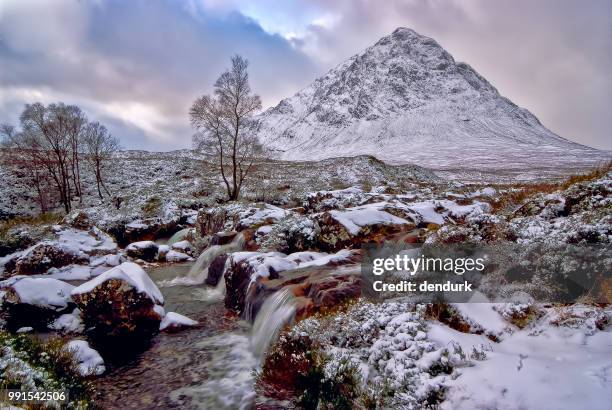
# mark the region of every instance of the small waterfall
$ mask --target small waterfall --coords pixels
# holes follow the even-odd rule
[[[238,233],[231,243],[224,245],[214,245],[209,247],[202,252],[190,269],[187,275],[182,277],[177,277],[171,280],[160,282],[159,285],[164,287],[180,285],[199,285],[204,283],[208,275],[208,268],[213,259],[221,254],[233,252],[243,249],[245,242],[244,234]],[[224,283],[224,280],[219,281]]]
[[[222,277],[218,284],[213,288],[212,287],[196,288],[193,292],[193,298],[196,300],[206,302],[213,302],[222,301],[225,295],[226,291],[226,285],[225,281]]]
[[[171,245],[181,241],[184,240],[187,235],[192,228],[185,228],[178,231],[171,236],[168,240],[166,244],[171,246]]]
[[[293,321],[296,309],[295,297],[290,289],[285,288],[278,291],[266,299],[256,316],[252,330],[251,345],[254,355],[262,361],[271,343],[276,339],[283,326]]]
[[[249,335],[248,329],[250,324],[242,321],[243,329],[229,333],[224,333],[206,338],[197,344],[202,351],[210,351],[210,359],[207,365],[208,375],[202,383],[179,388],[171,393],[171,400],[178,404],[183,404],[181,397],[189,397],[194,405],[200,409],[239,410],[247,410],[252,408],[256,393],[254,388],[255,382],[255,371],[261,368],[262,362],[268,348],[276,339],[281,329],[294,319],[296,308],[295,297],[289,289],[285,288],[278,291],[266,299],[258,313]]]

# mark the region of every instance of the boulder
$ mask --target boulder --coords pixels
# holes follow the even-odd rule
[[[10,329],[15,329],[25,326],[31,326],[37,329],[45,329],[49,323],[62,314],[75,307],[70,295],[75,286],[53,278],[37,277],[33,278],[20,276],[1,282],[0,287],[5,293],[3,299],[3,305],[7,313],[7,323]]]
[[[28,275],[43,274],[49,269],[54,267],[57,268],[73,264],[87,264],[90,258],[84,253],[58,243],[49,241],[43,241],[25,250],[15,263],[14,273],[18,275]]]
[[[161,237],[168,236],[177,230],[179,218],[167,220],[160,218],[149,218],[135,221],[126,224],[122,223],[108,228],[108,230],[115,238],[120,245],[124,246],[132,242],[154,240]]]
[[[215,256],[211,262],[208,268],[208,273],[207,277],[205,281],[206,284],[212,286],[216,286],[219,282],[223,275],[226,263],[228,256],[227,254],[223,254]]]
[[[187,317],[183,315],[173,312],[169,312],[165,314],[165,315],[160,324],[160,331],[172,332],[176,332],[184,329],[188,327],[192,327],[198,324],[198,322]]]
[[[165,256],[165,260],[168,262],[182,262],[189,261],[193,260],[193,258],[187,254],[173,250],[170,250]]]
[[[238,234],[238,232],[234,231],[231,231],[227,232],[218,232],[214,234],[213,235],[211,239],[210,245],[225,245],[231,243],[235,238]]]
[[[19,257],[24,253],[20,251],[18,251],[2,257],[0,257],[0,276],[6,276],[6,277],[10,276],[14,273],[16,266],[17,261]]]
[[[341,211],[324,212],[315,216],[320,230],[317,242],[319,248],[326,251],[336,251],[340,249],[361,247],[365,243],[381,243],[388,239],[392,236],[402,232],[407,232],[415,229],[414,223],[383,210],[363,208],[351,208]]]
[[[158,332],[162,316],[158,307],[164,303],[162,294],[154,283],[140,266],[131,262],[126,262],[109,270],[97,277],[73,289],[72,298],[79,308],[86,328],[94,339],[128,339],[137,341],[149,339],[152,335]]]
[[[171,245],[171,249],[185,254],[192,255],[194,249],[192,244],[187,240],[183,240],[183,241],[176,242]]]
[[[360,251],[342,250],[335,254],[311,252],[300,252],[289,255],[273,252],[264,253],[256,252],[241,252],[232,254],[228,262],[224,263],[226,288],[225,306],[250,318],[254,318],[265,298],[269,295],[286,287],[293,287],[295,296],[304,296],[311,300],[312,304],[308,311],[317,311],[331,306],[355,295],[360,288],[360,283],[355,282],[353,275],[339,275],[337,267],[343,265],[354,265],[359,273]],[[329,276],[333,278],[326,281]]]
[[[130,244],[126,247],[126,252],[129,257],[136,259],[140,259],[146,261],[152,261],[156,259],[158,254],[159,246],[155,242],[151,241],[140,241],[138,242],[134,242]]]

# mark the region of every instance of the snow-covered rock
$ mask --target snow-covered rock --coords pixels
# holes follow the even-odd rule
[[[79,373],[83,376],[99,375],[103,374],[106,370],[103,359],[97,351],[91,348],[87,342],[83,340],[72,340],[65,345],[65,349],[73,353],[74,357],[78,364]]]
[[[5,281],[0,282],[0,286],[6,290],[5,303],[18,304],[23,304],[56,311],[61,311],[67,308],[71,302],[71,292],[75,287],[69,284],[53,278],[35,277],[15,277]]]
[[[29,326],[39,329],[43,329],[60,314],[74,305],[70,295],[74,286],[53,278],[16,276],[0,283],[0,289],[4,291],[3,306],[7,314],[7,321],[9,328],[15,329],[20,327]]]
[[[55,330],[61,333],[82,333],[84,329],[84,326],[80,316],[80,312],[78,308],[73,311],[74,312],[63,314],[50,324],[49,327],[50,329]]]
[[[84,262],[88,262],[89,258],[86,254],[79,249],[66,244],[50,241],[43,241],[25,250],[16,261],[15,266],[15,274],[20,275],[44,274],[50,268],[57,268],[76,263]]]
[[[155,309],[155,305],[163,305],[164,301],[163,296],[155,284],[140,266],[131,262],[126,262],[103,273],[97,277],[73,289],[72,296],[82,313],[83,320],[86,328],[90,330],[95,337],[123,337],[146,338],[158,331],[162,317]]]
[[[173,250],[171,250],[166,253],[165,258],[166,262],[181,262],[193,260],[193,258],[187,254]]]
[[[160,331],[174,331],[179,330],[186,327],[190,327],[194,326],[198,324],[198,322],[187,317],[183,315],[173,312],[167,312],[162,320],[160,324]]]
[[[158,254],[159,245],[152,241],[137,241],[129,244],[126,248],[126,252],[129,257],[136,259],[141,259],[147,261],[154,261]]]
[[[176,242],[171,245],[171,249],[185,254],[190,254],[192,253],[194,249],[192,244],[188,240],[184,240],[182,241]]]

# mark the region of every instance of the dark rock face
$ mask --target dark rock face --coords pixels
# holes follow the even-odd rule
[[[163,221],[158,218],[149,218],[136,223],[128,224],[122,223],[108,228],[108,232],[113,236],[119,245],[124,246],[130,243],[140,241],[151,240],[170,235],[178,230],[178,220],[174,221]]]
[[[221,254],[214,258],[211,262],[208,268],[208,275],[205,281],[206,284],[212,286],[216,286],[221,278],[222,278],[225,266],[228,256],[227,254]]]
[[[148,339],[158,332],[162,317],[154,308],[154,302],[145,294],[137,292],[131,285],[124,281],[116,279],[110,279],[97,286],[89,292],[73,295],[73,299],[81,311],[83,321],[91,337],[98,340],[108,340],[106,339],[136,341],[140,339]]]
[[[131,244],[126,247],[126,252],[129,257],[137,259],[141,259],[147,261],[152,261],[156,259],[158,254],[159,246],[155,242],[149,241],[142,241],[140,242],[136,242]]]
[[[243,312],[244,309],[246,293],[248,289],[251,277],[254,272],[253,267],[244,261],[236,263],[230,262],[230,266],[223,277],[226,282],[226,293],[224,301],[226,308],[238,312]]]
[[[232,242],[237,235],[239,233],[235,231],[231,231],[229,232],[218,232],[214,233],[211,239],[210,245],[225,245]]]
[[[18,275],[28,275],[43,274],[49,269],[54,267],[57,268],[77,263],[87,263],[89,258],[85,255],[76,254],[58,244],[50,242],[41,242],[33,247],[16,260],[14,272]]]

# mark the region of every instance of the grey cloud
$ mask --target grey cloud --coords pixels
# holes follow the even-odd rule
[[[267,33],[254,21],[236,12],[214,13],[202,8],[190,9],[177,2],[167,1],[135,1],[125,2],[112,0],[98,3],[67,1],[37,6],[54,10],[53,17],[62,16],[61,26],[53,19],[39,21],[42,12],[32,3],[16,2],[6,5],[0,14],[0,87],[0,120],[14,122],[22,104],[38,96],[45,102],[61,99],[82,105],[92,117],[109,119],[109,128],[131,148],[161,148],[170,149],[189,146],[192,130],[188,128],[187,109],[197,95],[210,91],[215,78],[228,65],[231,54],[240,53],[251,61],[252,88],[262,95],[265,104],[275,104],[279,99],[295,90],[296,84],[305,85],[316,70],[310,60],[280,36]],[[34,36],[21,27],[38,27],[40,33]],[[141,119],[129,122],[129,114]]]
[[[294,93],[327,70],[373,43],[399,26],[407,26],[434,38],[459,60],[468,62],[512,100],[529,109],[554,131],[567,138],[599,148],[612,149],[610,108],[612,101],[612,2],[605,0],[580,1],[576,0],[507,1],[477,0],[316,0],[285,2],[190,0],[80,1],[4,0],[0,5],[0,121],[14,121],[23,103],[36,99],[63,100],[84,105],[92,117],[106,118],[112,130],[128,147],[166,149],[188,146],[191,132],[187,122],[186,109],[197,95],[209,91],[216,76],[227,66],[231,54],[241,53],[251,61],[252,86],[269,106]],[[286,28],[293,25],[298,36],[284,38]],[[315,16],[332,16],[331,23],[322,24]],[[255,21],[262,16],[270,16],[265,23]],[[280,28],[275,35],[274,23]]]

